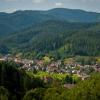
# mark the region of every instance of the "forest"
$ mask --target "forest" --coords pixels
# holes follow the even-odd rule
[[[3,54],[8,54],[10,53],[14,55],[21,52],[23,57],[34,59],[32,58],[38,58],[38,59],[42,57],[46,54],[49,56],[54,56],[54,58],[58,59],[62,59],[66,57],[71,57],[79,55],[82,56],[100,56],[100,44],[99,46],[100,40],[100,33],[99,35],[100,29],[100,23],[70,23],[62,21],[59,21],[51,20],[28,28],[19,32],[16,32],[7,36],[4,35],[0,40],[0,53]]]
[[[71,57],[79,55],[80,56],[100,56],[100,44],[99,46],[100,38],[100,33],[99,35],[100,29],[100,13],[90,12],[85,11],[76,9],[58,8],[57,8],[45,11],[24,10],[26,11],[17,11],[13,13],[5,13],[1,12],[0,15],[0,54],[4,55],[7,54],[11,54],[16,55],[14,54],[22,53],[22,56],[26,58],[35,59],[40,59],[45,55],[52,56],[57,59],[63,59],[67,57]]]

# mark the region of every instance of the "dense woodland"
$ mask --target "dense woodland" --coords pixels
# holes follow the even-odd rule
[[[23,58],[24,57],[33,58],[40,58],[44,55],[47,54],[50,56],[54,56],[54,58],[58,59],[62,59],[66,57],[74,56],[78,55],[85,56],[100,56],[100,44],[99,46],[100,38],[100,33],[99,35],[100,29],[100,13],[81,11],[83,10],[76,10],[60,8],[55,8],[57,9],[53,9],[46,11],[27,11],[29,10],[23,11],[17,11],[13,13],[7,14],[9,13],[0,13],[0,53],[3,54],[7,54],[9,53],[13,54],[22,53]]]
[[[0,52],[3,54],[7,54],[9,53],[16,54],[20,52],[24,57],[35,58],[41,58],[43,55],[48,54],[48,56],[54,56],[54,58],[60,59],[62,58],[79,55],[84,56],[100,56],[100,44],[99,46],[100,40],[100,24],[98,23],[70,23],[61,21],[57,21],[51,20],[53,21],[48,21],[35,26],[33,26],[22,31],[11,34],[8,36],[3,36],[0,40]]]

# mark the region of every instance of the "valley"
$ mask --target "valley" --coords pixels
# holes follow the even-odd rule
[[[52,9],[48,10],[41,11],[43,10],[21,10],[10,13],[0,12],[0,100],[99,100],[100,98],[100,13],[92,12],[77,9],[57,8]]]

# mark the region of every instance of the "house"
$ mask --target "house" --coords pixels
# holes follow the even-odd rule
[[[39,66],[43,66],[44,64],[45,63],[41,60],[37,61],[36,60],[36,64]]]
[[[77,74],[77,70],[72,70],[72,74]]]
[[[46,71],[50,73],[53,72],[57,72],[58,68],[55,64],[51,63],[53,64],[48,65],[46,69]]]
[[[4,58],[0,58],[0,61],[5,61],[7,60],[3,57]]]

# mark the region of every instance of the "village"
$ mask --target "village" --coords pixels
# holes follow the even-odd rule
[[[84,66],[76,62],[71,58],[67,60],[65,61],[67,62],[63,62],[60,60],[55,61],[51,61],[47,58],[49,57],[44,57],[44,60],[37,60],[21,59],[20,57],[16,57],[9,55],[5,55],[7,56],[0,57],[0,61],[14,61],[16,63],[21,65],[20,69],[22,69],[26,71],[41,71],[49,73],[52,73],[65,74],[65,73],[71,75],[76,75],[82,79],[80,80],[84,80],[88,78],[89,78],[90,74],[93,72],[100,72],[100,66],[98,64],[88,65],[84,65]]]

